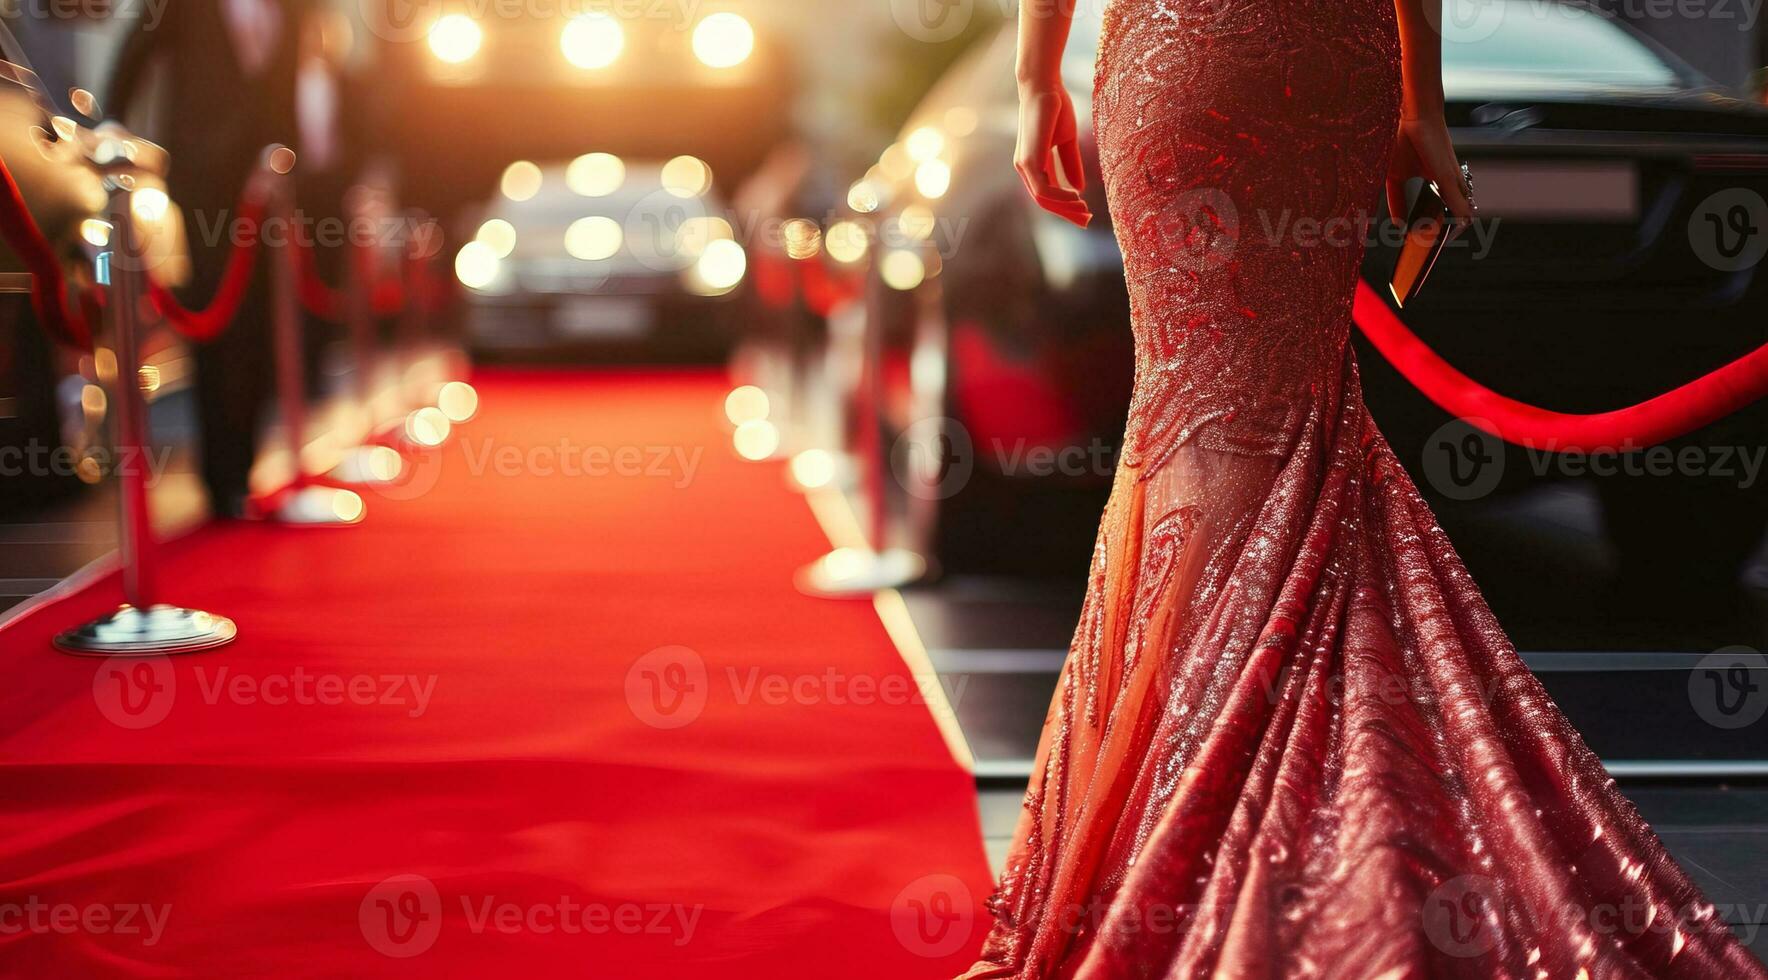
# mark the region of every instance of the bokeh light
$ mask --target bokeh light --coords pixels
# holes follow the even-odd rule
[[[504,171],[500,181],[500,189],[502,194],[511,201],[524,202],[532,199],[539,193],[544,178],[538,165],[530,161],[520,160],[509,165]]]
[[[886,285],[893,289],[904,291],[912,290],[920,286],[926,276],[925,263],[916,252],[904,249],[896,249],[887,251],[880,262],[879,274]]]
[[[820,253],[822,245],[822,231],[815,222],[805,218],[797,218],[787,221],[783,226],[782,235],[785,252],[790,258],[803,260],[812,258]]]
[[[694,29],[691,42],[695,55],[703,64],[713,68],[732,68],[746,61],[752,53],[755,45],[755,33],[749,22],[737,13],[721,12],[706,17]]]
[[[150,224],[156,223],[164,219],[170,208],[170,199],[164,190],[156,187],[141,187],[131,195],[131,209],[134,216],[140,221]]]
[[[605,68],[617,61],[625,47],[625,33],[620,23],[607,13],[591,12],[572,18],[566,25],[560,37],[560,48],[566,59],[577,68],[592,70]]]
[[[857,221],[840,221],[830,227],[824,239],[824,245],[830,257],[841,263],[854,263],[864,258],[870,245],[866,228]]]
[[[672,195],[683,198],[692,198],[704,194],[712,184],[711,168],[703,161],[693,156],[684,155],[673,158],[663,166],[660,176],[661,185]]]
[[[906,149],[910,158],[918,163],[937,157],[943,152],[945,145],[945,135],[933,126],[922,126],[913,131],[907,138]]]
[[[431,27],[428,40],[432,52],[438,59],[451,64],[459,64],[468,61],[478,53],[484,41],[484,33],[480,25],[467,15],[456,13],[440,17]]]
[[[489,244],[475,239],[462,246],[455,259],[455,274],[463,285],[473,289],[486,289],[497,279],[500,265],[500,258]]]
[[[609,259],[619,252],[624,240],[624,234],[620,223],[607,216],[595,215],[576,220],[567,228],[564,238],[565,249],[573,257],[586,261],[599,261]]]
[[[517,242],[517,233],[515,227],[504,219],[495,218],[485,221],[479,228],[475,236],[475,240],[489,247],[498,258],[507,258],[515,249]]]
[[[746,250],[738,243],[729,239],[718,239],[708,243],[694,265],[695,274],[708,292],[715,293],[727,292],[740,283],[746,273],[747,263]]]
[[[753,420],[739,425],[733,436],[733,445],[739,455],[748,460],[756,461],[768,459],[777,451],[780,443],[780,437],[777,427],[767,420]]]
[[[929,199],[938,199],[946,194],[950,186],[952,174],[949,165],[939,159],[930,159],[921,163],[915,170],[914,181],[917,191],[923,196]]]
[[[624,162],[616,155],[603,152],[593,152],[575,158],[568,167],[566,173],[566,185],[577,195],[591,198],[608,196],[618,191],[624,182],[626,172]]]
[[[727,419],[734,425],[741,425],[747,422],[768,418],[770,410],[769,398],[764,390],[754,385],[742,385],[732,390],[726,397],[724,408]]]
[[[479,405],[479,397],[475,389],[468,383],[456,380],[448,382],[442,386],[438,394],[437,407],[452,423],[464,423],[476,415]]]
[[[828,485],[834,480],[837,468],[835,457],[825,449],[814,448],[803,451],[794,456],[790,463],[790,472],[795,483],[803,489],[817,489]]]

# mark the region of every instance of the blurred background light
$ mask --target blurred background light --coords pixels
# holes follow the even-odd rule
[[[950,167],[942,160],[936,158],[924,161],[915,169],[914,180],[917,191],[923,196],[929,199],[937,199],[944,196],[950,186],[952,176]]]
[[[578,195],[586,197],[605,197],[618,191],[625,181],[625,166],[621,158],[613,154],[602,152],[595,152],[582,155],[574,159],[568,167],[566,173],[566,185]]]
[[[712,178],[710,167],[703,161],[691,155],[682,155],[669,160],[661,169],[660,180],[665,190],[678,197],[689,198],[701,195],[711,188]]]
[[[746,252],[740,244],[730,239],[718,239],[708,243],[693,266],[695,275],[708,293],[717,294],[729,291],[741,282],[746,272],[747,264]]]
[[[812,448],[800,452],[791,459],[790,472],[795,483],[803,489],[816,489],[829,485],[836,475],[836,462],[834,456],[824,449]]]
[[[468,421],[476,415],[479,404],[479,397],[475,389],[468,383],[456,380],[445,383],[438,393],[437,408],[453,423],[460,423]]]
[[[770,457],[777,451],[780,441],[778,428],[768,421],[763,419],[750,421],[739,425],[733,436],[733,445],[739,455],[746,459],[755,461],[764,460]]]
[[[586,261],[599,261],[609,259],[619,252],[624,240],[624,234],[620,223],[609,217],[600,214],[577,219],[567,228],[564,238],[565,249],[573,257]]]
[[[170,208],[170,199],[164,190],[156,187],[141,187],[131,195],[131,211],[139,221],[151,224],[156,223],[164,219]]]
[[[619,58],[625,46],[625,33],[620,23],[607,13],[589,12],[572,18],[566,25],[560,37],[560,48],[566,59],[576,67],[588,70],[606,68]]]
[[[536,196],[541,188],[543,179],[542,172],[537,164],[526,160],[521,160],[510,164],[503,173],[500,183],[500,189],[503,195],[510,200],[518,202],[525,202]]]
[[[737,13],[721,12],[706,17],[695,27],[692,37],[692,47],[696,57],[708,67],[723,69],[738,66],[749,58],[755,46],[755,33],[749,22]]]
[[[805,218],[796,218],[788,221],[783,225],[782,234],[786,254],[793,259],[810,259],[820,253],[822,245],[822,231],[815,222]]]
[[[841,263],[854,263],[863,258],[868,250],[868,236],[864,226],[854,221],[841,221],[831,226],[825,237],[825,247],[830,257]]]
[[[495,218],[486,221],[480,226],[475,236],[475,240],[489,247],[498,258],[508,258],[517,245],[517,233],[515,227],[505,219]]]
[[[920,286],[926,276],[926,265],[916,252],[904,249],[893,249],[884,254],[879,266],[880,275],[886,285],[893,289],[904,291],[912,290]]]
[[[95,247],[103,247],[109,244],[112,227],[110,223],[101,219],[89,218],[82,221],[80,228],[81,237],[89,244]]]
[[[442,16],[432,25],[428,37],[428,43],[433,54],[439,59],[450,64],[461,64],[471,59],[479,52],[484,40],[484,33],[479,24],[467,15],[458,13]]]
[[[867,180],[862,180],[855,183],[850,187],[847,197],[848,207],[859,213],[870,213],[876,211],[881,205],[881,196],[877,185]]]
[[[937,157],[942,153],[945,147],[945,136],[934,126],[922,126],[913,131],[907,138],[906,149],[910,158],[918,163]]]
[[[764,390],[754,385],[742,385],[732,390],[726,397],[724,408],[727,419],[734,425],[741,425],[747,422],[767,418],[770,411],[769,397]]]
[[[473,289],[485,289],[495,281],[498,275],[500,263],[499,257],[490,245],[475,239],[462,246],[455,259],[455,274],[463,285]]]

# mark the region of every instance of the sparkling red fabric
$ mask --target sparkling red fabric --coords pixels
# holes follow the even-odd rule
[[[1094,110],[1107,192],[1126,261],[1137,346],[1137,379],[1123,464],[1099,534],[1083,616],[1049,715],[1022,818],[993,907],[997,923],[970,977],[1712,978],[1768,977],[1683,874],[1522,663],[1365,409],[1347,342],[1364,230],[1395,134],[1400,84],[1398,39],[1392,0],[1114,0],[1106,12]]]

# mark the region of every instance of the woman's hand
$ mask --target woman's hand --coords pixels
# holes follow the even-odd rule
[[[1076,116],[1071,98],[1059,83],[1036,86],[1021,86],[1019,132],[1015,158],[1015,167],[1028,191],[1042,208],[1085,228],[1093,216],[1081,195],[1085,188],[1084,169],[1079,146]],[[1056,169],[1059,161],[1061,173],[1073,186],[1063,186]]]
[[[1406,222],[1405,189],[1407,180],[1421,178],[1435,183],[1455,223],[1457,235],[1471,224],[1474,214],[1470,187],[1465,185],[1459,162],[1442,115],[1438,112],[1401,120],[1386,182],[1387,201],[1390,215],[1395,222]]]

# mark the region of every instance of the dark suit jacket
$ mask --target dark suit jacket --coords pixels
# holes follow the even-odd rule
[[[160,131],[141,133],[169,150],[172,166],[167,178],[171,196],[186,208],[229,208],[267,143],[295,144],[294,79],[301,0],[271,0],[282,11],[275,45],[264,69],[256,75],[247,75],[240,61],[219,0],[180,0],[166,5],[159,23],[149,30],[144,19],[135,25],[119,53],[104,106],[111,113],[122,117],[139,102],[150,68],[164,66],[165,99],[159,119]]]

